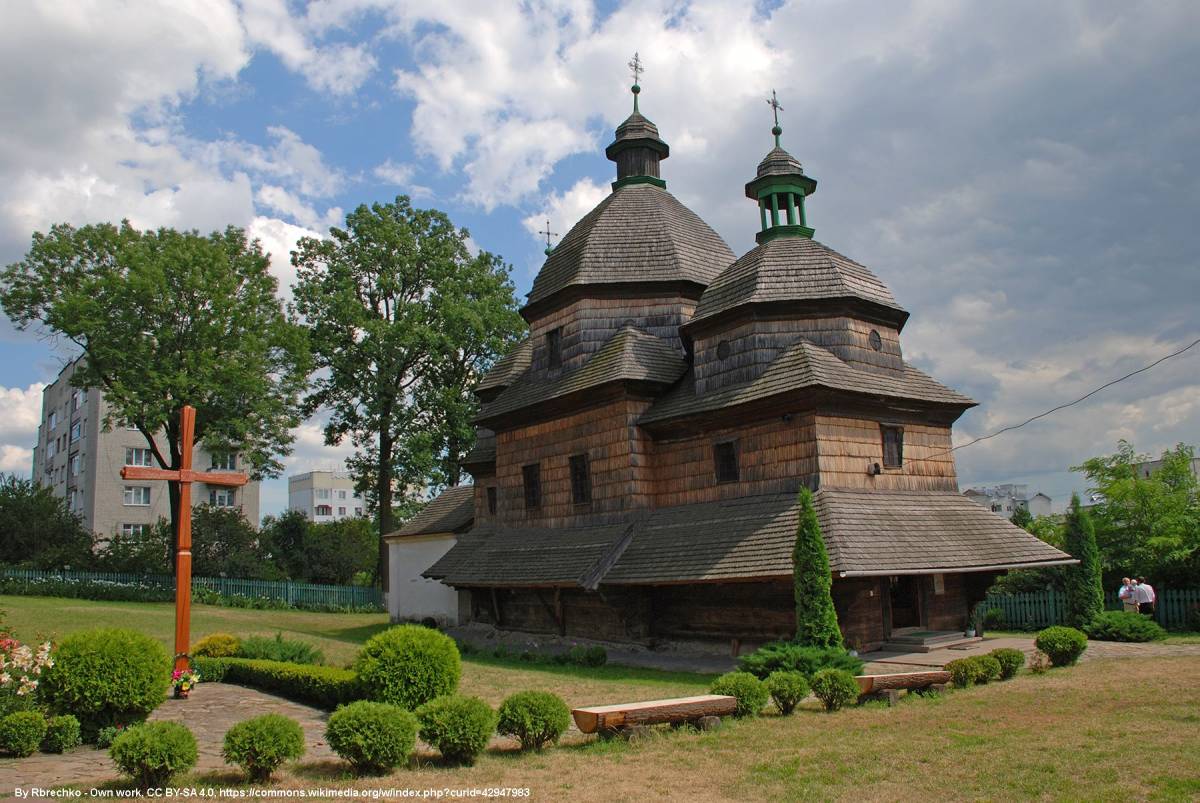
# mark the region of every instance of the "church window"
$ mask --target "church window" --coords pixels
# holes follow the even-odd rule
[[[739,478],[739,468],[736,441],[726,441],[714,444],[714,458],[716,481],[720,483],[727,482],[736,482]]]
[[[489,514],[496,515],[498,502],[497,493],[497,489],[494,485],[487,488],[487,507]]]
[[[898,468],[903,466],[903,428],[894,426],[881,426],[883,449],[884,467]]]
[[[570,474],[573,504],[587,504],[591,502],[591,480],[588,459],[586,453],[570,456]]]
[[[722,340],[717,345],[717,349],[716,351],[718,359],[723,360],[727,359],[730,356],[731,348],[727,340]]]
[[[540,464],[533,464],[522,467],[525,505],[526,510],[534,510],[540,507],[541,503],[540,468]]]
[[[872,329],[869,334],[869,342],[872,348],[877,351],[881,350],[882,344],[882,340],[878,330]]]
[[[562,330],[561,327],[550,331],[546,335],[546,343],[548,366],[551,369],[556,369],[561,367],[562,359],[561,338]]]

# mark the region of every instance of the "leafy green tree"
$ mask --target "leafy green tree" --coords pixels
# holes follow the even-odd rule
[[[796,540],[793,553],[793,571],[796,612],[796,643],[807,646],[824,647],[842,647],[843,643],[831,594],[832,574],[810,490],[803,487],[798,494],[797,503],[799,518]]]
[[[1066,552],[1081,562],[1066,570],[1067,624],[1081,629],[1105,609],[1099,557],[1093,524],[1087,511],[1081,507],[1078,495],[1073,494],[1066,518]]]
[[[92,561],[93,539],[78,516],[68,510],[65,500],[54,495],[51,489],[12,474],[0,474],[0,564],[13,566],[24,564],[40,570],[67,568],[86,568]]]
[[[116,534],[100,542],[100,548],[95,561],[96,568],[102,571],[138,574],[172,574],[174,565],[174,534],[170,523],[161,519],[145,532],[130,535]]]
[[[271,559],[268,545],[239,509],[199,505],[192,509],[193,553],[193,571],[196,576],[270,580],[284,579],[284,575]]]
[[[351,584],[356,575],[365,572],[373,575],[380,541],[374,522],[363,518],[349,518],[331,522],[312,523],[300,511],[289,511],[278,517],[269,517],[264,521],[261,536],[263,544],[269,546],[273,561],[282,573],[292,581],[341,585]]]
[[[1024,529],[1028,530],[1034,521],[1034,517],[1027,507],[1017,505],[1010,519],[1013,524]]]
[[[257,241],[248,242],[243,231],[233,227],[209,235],[171,230],[138,231],[125,222],[121,225],[53,226],[48,234],[34,233],[29,253],[0,273],[0,304],[19,329],[35,326],[76,345],[84,357],[72,380],[77,387],[102,387],[107,405],[104,425],[130,424],[140,431],[160,468],[178,469],[181,464],[179,413],[185,403],[197,408],[195,437],[211,450],[236,449],[256,477],[275,475],[283,468],[277,457],[290,451],[291,431],[299,422],[299,402],[309,370],[303,332],[286,320],[267,258]],[[176,484],[170,484],[173,532],[178,533]]]
[[[359,207],[347,215],[345,229],[331,228],[329,239],[302,238],[292,258],[299,278],[294,291],[295,309],[307,325],[317,370],[307,410],[330,410],[325,442],[336,445],[348,436],[358,451],[347,463],[378,517],[380,534],[393,530],[395,495],[410,503],[425,486],[458,483],[460,462],[474,442],[470,421],[476,408],[468,390],[523,328],[507,266],[491,253],[470,254],[467,231],[455,228],[444,212],[414,208],[403,195],[393,203]],[[386,555],[381,540],[376,570],[386,585]]]
[[[303,512],[296,510],[289,510],[277,517],[267,516],[262,523],[261,533],[265,543],[269,545],[273,561],[283,575],[292,581],[305,582],[309,576],[309,565],[305,544],[310,523]]]

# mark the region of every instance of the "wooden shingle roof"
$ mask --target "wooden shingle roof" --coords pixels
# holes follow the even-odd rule
[[[745,254],[713,280],[703,294],[689,326],[749,304],[840,299],[864,301],[889,311],[902,322],[907,316],[884,283],[866,267],[807,237],[783,237],[763,242]]]
[[[399,529],[384,536],[389,539],[437,533],[453,533],[466,529],[472,524],[474,517],[474,485],[461,485],[445,489],[441,494],[431,501]]]
[[[496,458],[496,434],[491,430],[477,427],[476,434],[476,441],[473,447],[462,460],[462,465],[467,466],[494,463]]]
[[[508,353],[496,362],[475,388],[475,393],[485,393],[490,390],[499,390],[507,387],[530,367],[533,349],[531,339],[526,337],[514,346]]]
[[[638,423],[645,424],[732,407],[800,389],[818,387],[871,395],[959,406],[966,408],[977,404],[972,399],[944,386],[906,362],[901,373],[864,370],[848,364],[826,349],[802,340],[781,353],[758,378],[697,396],[691,372],[682,382],[661,398],[641,416]]]
[[[628,324],[619,330],[578,369],[557,377],[535,379],[528,374],[516,379],[511,386],[492,401],[484,403],[476,420],[485,421],[530,406],[616,381],[639,381],[670,385],[683,375],[687,367],[679,353],[668,342]]]
[[[575,225],[549,255],[535,280],[527,304],[533,305],[568,287],[575,285],[658,282],[690,282],[705,286],[734,261],[734,255],[725,242],[701,219],[666,190],[650,184],[632,184],[615,190]]]

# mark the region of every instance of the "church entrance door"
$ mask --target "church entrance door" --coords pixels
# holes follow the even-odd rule
[[[921,626],[921,610],[920,601],[919,578],[915,576],[892,576],[890,590],[891,628],[893,632],[903,628],[916,628]]]

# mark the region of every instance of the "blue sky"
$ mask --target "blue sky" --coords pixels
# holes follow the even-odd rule
[[[874,269],[913,315],[902,339],[908,359],[981,402],[955,429],[960,443],[1032,415],[1200,338],[1194,223],[1200,212],[1200,47],[1195,36],[1200,7],[1182,2],[859,3],[637,0],[599,5],[580,0],[521,3],[347,0],[289,3],[282,0],[166,0],[138,5],[23,2],[9,4],[0,37],[0,100],[12,113],[0,133],[0,262],[19,260],[33,232],[59,221],[81,223],[129,217],[138,226],[245,227],[271,251],[284,291],[291,278],[286,255],[298,235],[322,233],[355,206],[404,194],[448,212],[479,246],[504,256],[525,293],[543,257],[536,231],[546,217],[562,233],[606,194],[614,170],[601,151],[630,105],[625,64],[636,49],[646,64],[641,106],[673,148],[662,169],[669,188],[742,253],[752,246],[756,212],[740,191],[769,144],[770,111],[763,101],[774,87],[783,102],[784,143],[821,183],[808,208],[818,239]],[[1028,480],[1062,502],[1083,484],[1066,468],[1127,438],[1145,452],[1200,440],[1200,354],[1189,353],[1063,414],[957,453],[962,485]],[[42,383],[53,379],[65,353],[0,321],[0,470],[28,472]],[[338,465],[345,450],[324,447],[317,419],[300,428],[289,471]],[[278,512],[286,502],[282,479],[264,486],[264,513]]]

